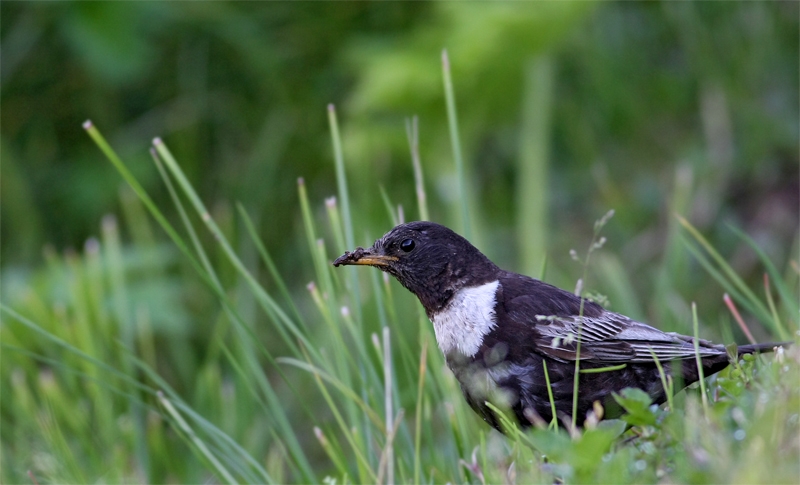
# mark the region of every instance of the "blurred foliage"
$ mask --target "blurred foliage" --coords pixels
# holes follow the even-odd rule
[[[295,207],[294,180],[301,175],[313,180],[320,175],[329,154],[325,104],[344,99],[356,75],[338,60],[354,36],[380,33],[385,36],[406,28],[428,8],[419,4],[320,3],[114,2],[2,3],[2,118],[3,172],[4,203],[3,232],[10,235],[3,247],[4,261],[37,262],[44,242],[53,242],[57,247],[80,246],[105,212],[116,211],[120,178],[99,157],[79,125],[86,117],[109,129],[115,145],[138,162],[133,168],[160,201],[167,197],[145,150],[150,138],[161,135],[176,147],[188,173],[210,201],[240,200],[251,210],[270,217],[270,227],[291,227],[297,211],[275,207]],[[284,231],[264,231],[271,243],[289,245]]]
[[[441,82],[431,52],[441,44],[450,48],[465,152],[473,171],[476,217],[487,220],[492,240],[483,242],[488,253],[510,266],[516,253],[504,250],[515,242],[506,229],[516,224],[513,192],[521,190],[517,165],[523,136],[519,123],[525,63],[537,55],[548,55],[556,65],[553,98],[550,192],[551,248],[571,247],[588,238],[592,221],[611,207],[618,211],[609,238],[626,258],[627,271],[636,272],[658,260],[667,247],[665,233],[675,210],[686,215],[701,228],[721,232],[714,237],[727,253],[735,250],[723,228],[730,222],[744,229],[781,262],[797,232],[798,182],[797,5],[786,3],[606,3],[588,11],[590,3],[537,3],[523,8],[503,4],[437,5],[437,12],[455,24],[423,24],[403,42],[360,49],[364,76],[349,103],[354,115],[344,141],[351,149],[349,160],[371,175],[363,180],[399,180],[411,170],[405,160],[405,139],[397,126],[402,115],[420,113],[422,157],[437,197],[445,203],[453,198],[453,168],[441,99]],[[695,194],[680,207],[671,206],[671,193],[685,183]],[[737,253],[739,270],[752,271],[754,259]],[[462,36],[467,17],[482,24]],[[567,251],[551,251],[550,256],[564,263]],[[396,197],[411,196],[407,186],[399,186]],[[449,220],[441,211],[433,215]]]
[[[380,201],[380,187],[414,219],[413,185],[403,118],[420,115],[420,150],[431,192],[432,218],[458,228],[453,167],[441,87],[440,50],[449,49],[472,196],[472,213],[480,235],[476,243],[503,265],[534,271],[523,241],[512,236],[528,216],[519,193],[546,188],[548,231],[531,244],[548,247],[550,280],[572,286],[576,271],[568,264],[567,249],[588,238],[590,222],[610,208],[618,210],[608,236],[616,254],[625,254],[624,270],[643,282],[634,289],[644,295],[660,289],[650,271],[667,256],[689,268],[675,249],[672,213],[681,212],[705,232],[742,273],[758,276],[757,259],[724,229],[729,222],[746,231],[777,261],[785,261],[797,233],[798,182],[797,2],[623,3],[560,2],[512,3],[332,3],[100,2],[37,3],[3,2],[0,29],[3,44],[2,75],[2,258],[6,265],[37,265],[45,242],[58,248],[79,247],[94,232],[101,215],[120,210],[119,177],[100,159],[78,125],[88,117],[104,130],[158,202],[167,198],[144,147],[154,135],[168,140],[204,199],[221,209],[239,200],[257,220],[267,247],[275,248],[281,269],[301,265],[294,180],[302,175],[315,199],[334,193],[325,107],[330,101],[342,106],[343,140],[356,203],[364,208],[355,221],[356,235],[363,244],[390,225]],[[552,61],[549,126],[543,132],[550,150],[546,181],[531,185],[519,176],[530,125],[525,123],[526,71],[541,57]],[[689,271],[673,272],[687,299],[706,285]],[[641,318],[682,319],[664,309],[643,308]],[[675,200],[682,186],[688,199]]]

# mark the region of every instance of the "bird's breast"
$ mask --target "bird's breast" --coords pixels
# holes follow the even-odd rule
[[[496,326],[495,310],[496,294],[500,282],[496,280],[479,286],[463,288],[456,292],[449,303],[440,311],[432,315],[431,319],[439,348],[447,355],[455,351],[469,357],[474,356],[480,348],[486,335]]]

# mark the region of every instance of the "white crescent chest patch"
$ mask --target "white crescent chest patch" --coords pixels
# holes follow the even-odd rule
[[[496,292],[499,286],[498,280],[480,286],[460,289],[453,297],[450,304],[431,318],[437,342],[439,347],[445,355],[456,349],[464,355],[471,357],[478,351],[483,342],[484,337],[496,326],[495,315]]]

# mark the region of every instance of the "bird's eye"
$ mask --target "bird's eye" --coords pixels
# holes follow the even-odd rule
[[[412,251],[414,249],[415,245],[415,244],[414,240],[410,239],[405,239],[400,243],[400,247],[403,251],[408,252]]]

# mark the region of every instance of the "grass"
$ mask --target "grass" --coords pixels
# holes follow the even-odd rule
[[[126,222],[135,243],[125,245],[115,218],[105,219],[100,240],[90,240],[82,253],[48,254],[46,267],[21,285],[6,279],[2,315],[2,463],[0,479],[3,483],[169,482],[178,483],[340,483],[442,482],[515,483],[796,482],[800,449],[800,352],[797,345],[772,355],[744,358],[722,373],[675,397],[664,408],[654,407],[643,392],[625,392],[618,400],[627,412],[622,421],[589,422],[586,429],[565,431],[543,426],[522,433],[507,419],[508,438],[491,430],[469,410],[435,343],[429,323],[414,298],[379,272],[330,267],[332,258],[359,243],[355,236],[334,108],[329,109],[339,193],[318,212],[300,180],[298,192],[313,280],[302,295],[289,287],[257,236],[259,228],[241,207],[231,213],[211,211],[198,196],[164,142],[154,140],[152,155],[179,215],[178,223],[167,219],[93,125],[86,124],[87,131],[128,184],[135,197],[126,197]],[[766,270],[765,297],[759,298],[687,220],[678,218],[685,247],[747,312],[779,339],[797,338],[797,270],[780,272],[745,234],[737,233],[758,254]],[[415,128],[409,127],[420,214],[428,214]],[[461,208],[468,228],[464,158],[456,148],[462,191]],[[200,325],[209,337],[200,345],[189,345],[187,327]],[[152,221],[168,236],[170,244],[159,242]],[[398,217],[388,203],[387,220]],[[600,248],[599,240],[592,240],[590,252]],[[368,228],[377,236],[386,228]]]

